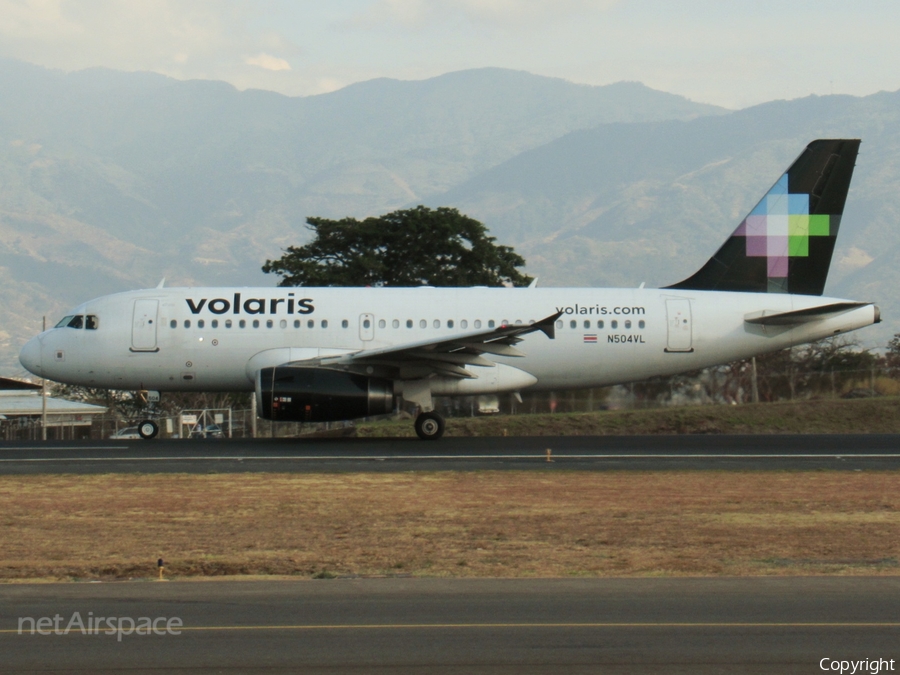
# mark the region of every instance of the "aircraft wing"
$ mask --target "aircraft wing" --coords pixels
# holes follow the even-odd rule
[[[423,377],[433,374],[469,379],[477,377],[465,368],[470,365],[495,366],[494,362],[484,358],[483,354],[507,357],[520,357],[525,355],[514,346],[523,340],[522,336],[538,331],[542,332],[551,339],[555,339],[555,322],[562,313],[558,312],[534,323],[525,325],[505,325],[486,331],[463,333],[449,337],[443,336],[437,339],[414,342],[318,359],[320,365],[344,368],[357,372],[371,373],[375,368],[387,375],[407,379]]]

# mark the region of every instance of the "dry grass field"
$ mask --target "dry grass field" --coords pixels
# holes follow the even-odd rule
[[[166,558],[168,575],[174,578],[231,575],[399,575],[473,577],[522,577],[694,575],[897,574],[900,551],[900,474],[889,472],[573,472],[552,464],[546,471],[405,473],[388,474],[0,476],[0,580],[154,578],[157,557]]]

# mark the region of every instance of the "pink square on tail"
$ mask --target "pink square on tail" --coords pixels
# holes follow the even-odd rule
[[[767,236],[767,216],[749,216],[745,219],[746,229],[746,236],[751,237],[751,236],[762,237]]]
[[[788,257],[770,257],[767,261],[768,277],[784,278],[788,277],[789,259]]]
[[[767,256],[767,237],[760,237],[748,236],[746,239],[746,254],[751,257],[763,257]]]
[[[788,246],[788,236],[770,236],[767,240],[767,255],[771,258],[784,257],[788,256],[789,251]]]

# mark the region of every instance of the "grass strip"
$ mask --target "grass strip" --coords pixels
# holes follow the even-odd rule
[[[850,574],[897,574],[900,569],[900,472],[769,472],[568,472],[561,461],[539,472],[458,472],[370,474],[58,475],[0,476],[0,579],[88,580],[156,577],[156,558],[165,558],[168,576],[177,578],[234,575],[286,575],[305,577],[408,575],[439,577],[523,577]]]

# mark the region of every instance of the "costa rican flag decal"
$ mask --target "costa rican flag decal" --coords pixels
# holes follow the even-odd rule
[[[584,334],[583,339],[585,344],[586,343],[591,343],[595,344],[598,342],[598,338],[597,334]]]

